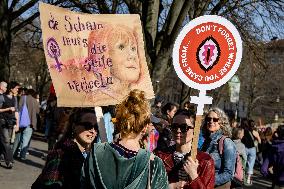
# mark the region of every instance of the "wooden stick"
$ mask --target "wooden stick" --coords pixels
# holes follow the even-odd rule
[[[101,142],[107,142],[107,138],[106,131],[104,123],[102,108],[98,106],[99,107],[95,107],[96,116],[98,125],[99,135],[99,136],[101,140]]]
[[[194,161],[196,160],[198,145],[199,137],[202,121],[202,115],[197,115],[196,117],[194,131],[194,136],[192,140],[191,155],[191,156]]]

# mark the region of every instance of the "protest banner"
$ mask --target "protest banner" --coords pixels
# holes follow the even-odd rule
[[[185,25],[175,41],[173,52],[173,64],[178,77],[187,85],[192,88],[200,90],[199,96],[192,96],[190,102],[196,104],[197,104],[197,109],[193,140],[192,145],[191,155],[194,160],[196,158],[199,134],[202,121],[203,110],[205,104],[212,104],[212,97],[206,96],[206,90],[214,89],[226,83],[234,74],[237,70],[241,61],[242,53],[242,43],[241,38],[237,30],[231,22],[222,17],[214,15],[205,15],[197,18]]]
[[[56,93],[58,106],[69,107],[90,107],[117,104],[123,100],[130,90],[137,89],[145,91],[147,99],[152,99],[154,95],[153,89],[148,70],[145,55],[143,37],[141,23],[139,15],[121,14],[85,14],[74,12],[58,7],[42,3],[39,5],[42,36],[46,60]]]

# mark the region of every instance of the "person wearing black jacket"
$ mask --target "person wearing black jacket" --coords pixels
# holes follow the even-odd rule
[[[259,134],[255,129],[255,125],[253,120],[251,120],[243,119],[241,125],[242,128],[244,128],[244,136],[241,141],[245,145],[246,149],[247,157],[246,176],[245,185],[252,185],[251,176],[252,178],[253,170],[256,158],[256,148],[255,141],[257,140],[258,143],[261,143],[261,140]]]
[[[16,96],[18,92],[18,90],[20,86],[17,82],[11,82],[8,86],[8,92],[2,96],[2,103],[1,101],[2,106],[0,110],[1,115],[0,120],[1,124],[0,129],[0,144],[7,168],[11,169],[13,166],[13,152],[10,144],[13,130],[18,131],[19,129],[19,124],[18,117],[19,119],[18,111],[17,100]]]

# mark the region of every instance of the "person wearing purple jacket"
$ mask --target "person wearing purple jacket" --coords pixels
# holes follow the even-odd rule
[[[261,173],[265,176],[269,176],[272,172],[273,182],[273,187],[271,188],[277,188],[284,189],[284,124],[280,124],[282,125],[278,126],[277,131],[278,138],[272,141],[272,147],[270,152],[268,156],[264,161],[261,168]],[[272,171],[269,171],[271,167],[272,167]]]

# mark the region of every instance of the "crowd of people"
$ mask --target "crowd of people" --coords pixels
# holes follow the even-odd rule
[[[255,165],[260,167],[261,172],[264,176],[272,179],[273,188],[284,188],[284,124],[279,126],[275,131],[269,127],[259,132],[253,120],[243,119],[239,122],[229,118],[223,110],[213,107],[207,110],[203,117],[196,159],[191,156],[192,140],[194,136],[195,120],[195,108],[188,101],[181,109],[176,103],[165,103],[162,98],[157,98],[151,107],[143,91],[132,90],[123,102],[115,106],[102,107],[104,124],[98,124],[94,108],[70,108],[56,107],[56,93],[52,89],[46,103],[44,118],[45,134],[48,141],[48,148],[49,152],[46,158],[46,163],[41,173],[32,185],[32,189],[59,188],[152,188],[194,189],[205,188],[240,188],[244,185],[251,186]],[[0,88],[0,113],[1,117],[0,122],[1,152],[8,168],[13,168],[13,156],[25,160],[32,132],[36,129],[37,115],[39,111],[38,94],[30,89],[19,94],[20,85],[13,82],[9,83],[7,91],[7,83],[1,81]]]
[[[31,138],[33,131],[37,129],[37,124],[39,109],[39,95],[35,90],[31,89],[22,88],[19,83],[13,81],[8,84],[3,81],[0,84],[0,152],[1,158],[5,163],[8,169],[12,169],[13,167],[14,157],[19,158],[22,160],[26,159]]]

